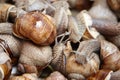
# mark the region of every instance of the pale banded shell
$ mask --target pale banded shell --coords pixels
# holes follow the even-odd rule
[[[12,34],[12,28],[13,24],[11,23],[0,23],[0,33],[3,34]]]
[[[92,35],[92,37],[95,36],[96,38],[96,34],[94,34],[95,32],[91,30],[93,29],[88,28],[92,26],[92,20],[90,16],[87,11],[84,10],[80,12],[76,17],[76,19],[72,17],[69,18],[69,24],[68,31],[70,32],[70,36],[69,36],[72,41],[76,43],[77,42],[83,37],[88,37]],[[87,31],[88,34],[87,35],[85,34]]]
[[[3,39],[9,47],[11,51],[13,54],[11,54],[17,57],[20,55],[21,46],[22,44],[19,39],[10,34],[0,34],[0,39]]]
[[[65,11],[65,9],[61,7],[61,8],[56,10],[54,16],[55,22],[57,29],[57,35],[59,35],[63,33],[67,30],[68,24],[68,16]]]

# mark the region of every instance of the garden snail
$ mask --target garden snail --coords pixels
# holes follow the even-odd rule
[[[47,65],[51,62],[52,58],[52,50],[50,46],[40,46],[34,44],[34,43],[27,41],[29,42],[26,41],[24,42],[23,43],[20,55],[18,67],[19,71],[21,71],[23,73],[27,72],[28,73],[36,73],[38,76],[40,72],[41,71],[47,66],[49,66]]]
[[[91,15],[93,22],[92,27],[96,28],[98,31],[99,32],[104,35],[118,35],[120,32],[119,30],[116,30],[120,28],[117,26],[118,24],[116,16],[115,16],[111,10],[110,11],[108,4],[107,6],[107,1],[105,0],[95,0],[93,5],[89,11],[90,16]],[[102,13],[99,13],[100,12]]]
[[[94,51],[98,49],[99,49],[100,46],[98,41],[96,40],[89,40],[81,42],[78,49],[76,50],[78,51],[74,51],[74,53],[71,53],[67,59],[65,60],[67,60],[66,63],[66,73],[70,74],[71,73],[77,73],[85,77],[87,77],[94,73],[96,73],[99,69],[100,61],[98,55],[93,52]],[[75,52],[77,54],[74,54]],[[85,67],[86,66],[88,67]]]
[[[49,76],[44,80],[67,80],[60,72],[56,71],[54,71],[54,72],[49,75],[51,76]]]
[[[110,80],[111,76],[111,74],[114,72],[110,70],[105,69],[107,70],[103,69],[98,71],[96,71],[98,72],[90,76],[87,80]]]
[[[0,60],[0,79],[5,80],[7,80],[9,78],[11,71],[12,67],[11,60],[11,55],[12,55],[10,50],[9,47],[5,47],[8,45],[5,45],[4,40],[0,39],[0,57],[1,55]]]
[[[109,69],[115,71],[120,69],[120,64],[118,63],[120,59],[120,52],[118,48],[112,43],[105,40],[101,40],[101,55],[103,63],[102,64],[102,68],[105,69]]]
[[[17,19],[15,24],[13,28],[13,34],[18,37],[21,38],[29,39],[31,40],[35,43],[41,45],[47,45],[51,44],[54,40],[56,35],[56,28],[52,21],[51,20],[50,15],[48,18],[48,16],[37,11],[35,12],[30,12],[23,15],[18,18]]]
[[[93,19],[99,19],[108,20],[109,22],[109,20],[114,22],[118,20],[117,19],[116,17],[111,10],[110,10],[108,5],[107,4],[107,0],[95,0],[92,7],[90,8],[89,13]],[[100,12],[101,12],[101,13],[100,14]],[[97,14],[97,15],[96,16],[96,14]]]
[[[13,76],[9,79],[12,80],[39,80],[39,79],[35,73],[24,73],[26,74],[22,74],[21,76]]]

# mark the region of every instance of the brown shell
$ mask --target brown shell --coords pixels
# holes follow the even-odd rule
[[[74,54],[70,54],[72,55],[67,59],[66,64],[66,73],[70,74],[71,73],[77,73],[82,75],[86,77],[87,77],[99,70],[99,58],[97,54],[93,53],[94,57],[85,64],[83,65],[76,62],[76,56]]]
[[[88,0],[68,0],[69,3],[71,8],[74,8],[78,10],[82,10],[87,9],[88,10],[92,5],[92,1]]]
[[[11,72],[11,66],[12,68],[10,61],[5,62],[7,63],[1,64],[0,65],[0,79],[8,80],[9,77]]]
[[[119,64],[120,58],[120,52],[118,48],[113,44],[107,41],[103,40],[101,42],[101,56],[103,61],[102,66],[102,68],[106,69],[110,69],[114,71],[118,70],[119,68],[120,70],[120,62]]]
[[[110,80],[111,75],[112,71],[111,70],[107,70],[101,69],[103,70],[99,70],[96,74],[94,74],[87,79],[88,80]]]
[[[6,22],[8,20],[9,14],[11,8],[16,7],[13,5],[2,3],[0,3],[0,22]]]
[[[13,76],[9,79],[12,80],[38,80],[38,78],[36,74],[32,73],[28,74],[30,73],[26,73],[20,76]]]
[[[67,80],[60,72],[56,71],[52,73],[51,72],[50,76],[49,76],[44,80]]]
[[[93,24],[91,25],[95,28],[97,28],[95,29],[103,35],[106,36],[116,36],[120,34],[120,23],[115,22],[106,20],[98,19],[93,19]]]
[[[51,44],[54,40],[56,35],[56,28],[55,26],[49,18],[45,15],[39,12],[30,12],[28,13],[23,15],[18,18],[17,19],[13,29],[14,36],[15,35],[18,37],[20,37],[32,40],[34,43],[41,45],[47,45]]]

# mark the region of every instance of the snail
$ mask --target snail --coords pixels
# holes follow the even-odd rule
[[[69,17],[69,21],[68,30],[70,34],[69,37],[71,41],[75,43],[80,41],[81,38],[87,39],[96,38],[97,38],[97,37],[99,34],[95,29],[91,28],[92,24],[92,18],[91,17],[86,10],[84,10],[79,13],[78,14],[76,17],[77,18],[71,17]]]
[[[66,13],[65,9],[61,7],[60,9],[56,9],[54,16],[55,22],[57,29],[57,35],[59,35],[63,33],[67,30],[68,24],[68,15]]]
[[[29,73],[36,73],[38,76],[40,72],[47,66],[49,66],[47,65],[51,62],[52,58],[52,50],[50,46],[40,46],[36,45],[33,43],[28,41],[24,41],[21,49],[21,53],[19,54],[21,54],[19,59],[18,70],[23,73],[26,73],[24,72]]]
[[[118,48],[112,43],[108,41],[104,40],[101,40],[101,53],[100,53],[102,61],[102,68],[105,69],[109,69],[115,71],[120,69],[120,66],[118,62],[120,59],[120,52]]]
[[[118,0],[107,0],[107,2],[109,6],[118,17],[119,19],[120,17],[120,1]]]
[[[35,73],[30,73],[32,74],[26,73],[24,74],[23,74],[20,76],[13,76],[8,80],[40,80]]]
[[[16,6],[13,5],[4,3],[0,3],[0,22],[4,22],[8,21],[9,14],[11,10],[12,9]]]
[[[107,4],[107,0],[95,0],[93,5],[91,9],[89,11],[90,16],[91,15],[93,22],[92,27],[96,28],[98,32],[99,32],[104,35],[111,35],[109,36],[113,35],[111,36],[115,35],[118,35],[119,33],[117,32],[120,32],[118,29],[119,29],[119,27],[117,19],[115,15],[116,14],[112,14],[114,13],[110,10],[108,5]]]
[[[76,73],[71,73],[68,75],[68,79],[72,80],[76,79],[74,80],[85,80],[85,77],[83,75]]]
[[[17,0],[15,0],[15,5],[19,8],[21,8],[28,12],[33,11],[37,11],[35,10],[43,12],[42,11],[44,10],[46,13],[47,14],[53,15],[55,11],[55,9],[52,5],[52,4],[47,1],[43,0],[21,0],[21,2],[20,2]]]
[[[81,75],[85,77],[87,77],[94,73],[96,73],[99,69],[100,61],[98,55],[93,52],[94,51],[98,49],[99,49],[100,46],[98,41],[96,40],[86,40],[88,41],[84,41],[80,42],[80,44],[77,50],[78,51],[73,51],[66,60],[67,60],[66,63],[66,71],[68,74],[72,73],[76,73]]]
[[[25,39],[29,39],[33,41],[35,43],[39,45],[47,45],[51,44],[54,40],[56,35],[56,26],[54,25],[50,16],[49,17],[46,15],[41,13],[41,12],[35,11],[37,12],[30,12],[23,15],[17,18],[13,28],[13,34],[18,37],[21,38]]]
[[[120,35],[116,35],[118,36],[106,36],[106,39],[114,44],[120,49],[120,42],[119,44],[120,39]]]
[[[117,22],[117,18],[116,17],[111,10],[110,10],[108,5],[107,4],[107,0],[95,0],[92,7],[90,8],[89,13],[93,19],[99,19],[106,20],[110,21]],[[100,12],[101,10],[101,14]],[[96,14],[97,14],[97,15],[96,16]]]
[[[63,40],[65,36],[65,34],[64,34],[59,42],[57,40],[60,36],[61,38],[61,35],[56,37],[55,42],[56,42],[53,48],[53,60],[51,61],[51,65],[53,68],[53,69],[58,71],[64,74],[66,74],[66,70],[65,72],[66,66],[66,57],[65,53],[69,53],[67,52],[71,51],[71,48],[68,48],[68,50],[64,50],[68,47],[65,46],[65,44],[67,40],[64,42],[63,41]]]
[[[52,3],[52,5],[55,9],[55,11],[54,16],[53,16],[55,20],[55,24],[57,28],[57,35],[59,35],[63,33],[67,30],[68,26],[68,16],[72,14],[71,13],[69,9],[69,3],[68,5],[67,1],[56,1]]]
[[[20,16],[21,14],[25,14],[27,12],[23,10],[23,9],[15,7],[14,5],[5,3],[0,3],[0,22],[15,22],[16,17]]]
[[[0,39],[3,39],[9,47],[12,53],[13,57],[19,57],[20,56],[20,52],[22,43],[22,40],[20,40],[12,35],[13,34],[0,34]]]
[[[0,57],[1,55],[0,60],[0,79],[3,80],[7,80],[9,78],[11,71],[12,67],[11,60],[10,56],[11,58],[11,52],[9,48],[10,47],[5,47],[8,46],[3,44],[5,44],[3,40],[1,38],[0,40]]]
[[[69,80],[63,76],[60,72],[56,71],[54,71],[54,72],[49,75],[51,76],[49,76],[44,80]]]
[[[11,56],[12,54],[11,58],[12,60],[12,64],[16,64],[19,56],[20,56],[20,52],[22,43],[22,40],[19,39],[14,36],[13,36],[12,32],[13,32],[12,28],[13,24],[11,23],[0,23],[0,39],[2,39],[3,44],[7,49],[8,47],[11,52]]]
[[[80,11],[85,9],[86,10],[90,9],[90,8],[92,5],[92,1],[88,0],[68,0],[69,5],[70,3],[70,8],[78,10],[80,10]]]
[[[114,72],[110,70],[101,69],[103,70],[100,70],[96,73],[90,76],[87,80],[111,80],[111,74]]]

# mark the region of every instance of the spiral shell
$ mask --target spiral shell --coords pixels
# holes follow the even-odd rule
[[[120,52],[118,48],[113,44],[110,42],[103,40],[101,42],[101,56],[103,61],[102,66],[103,69],[110,69],[114,71],[119,70],[120,68],[120,63],[118,63],[120,60]]]
[[[17,19],[13,29],[13,34],[18,37],[23,38],[29,39],[33,41],[35,43],[41,45],[47,45],[51,44],[54,40],[56,35],[56,28],[50,18],[51,18],[49,15],[49,17],[44,14],[43,14],[39,12],[30,12],[28,13],[23,15],[18,18]]]

